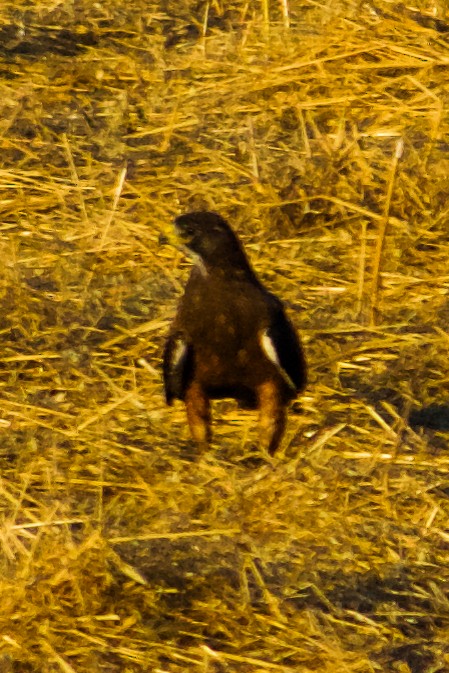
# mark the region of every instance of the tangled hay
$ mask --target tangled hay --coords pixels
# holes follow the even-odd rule
[[[1,556],[0,671],[18,673],[263,672],[426,673],[449,670],[449,505],[448,298],[449,52],[447,7],[420,0],[411,8],[385,0],[357,1],[273,0],[112,2],[4,0],[0,14],[1,90],[0,227],[1,270],[0,465]],[[263,281],[283,298],[306,343],[312,377],[298,413],[291,413],[286,439],[274,465],[249,466],[255,418],[226,401],[215,405],[214,450],[197,456],[189,446],[183,407],[165,408],[160,379],[160,350],[189,266],[178,250],[158,245],[159,236],[177,213],[195,207],[212,207],[231,219]]]

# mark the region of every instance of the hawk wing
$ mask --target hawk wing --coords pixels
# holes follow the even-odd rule
[[[163,360],[163,375],[165,395],[167,404],[171,405],[174,399],[179,399],[183,400],[188,382],[192,374],[193,362],[193,349],[183,338],[181,334],[171,334],[168,338],[164,349]]]
[[[297,333],[293,325],[287,317],[281,304],[277,302],[277,307],[273,312],[270,324],[261,335],[261,344],[264,351],[267,356],[276,366],[293,393],[298,393],[305,387],[307,380],[307,371],[304,353]]]

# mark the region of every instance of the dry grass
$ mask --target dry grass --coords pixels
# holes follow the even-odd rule
[[[183,2],[89,2],[4,0],[0,15],[1,251],[0,466],[1,550],[0,671],[17,673],[258,672],[430,673],[449,671],[449,468],[448,333],[449,47],[444,4],[415,0],[421,13],[435,9],[440,22],[418,22],[420,15],[385,0]],[[211,207],[230,217],[243,239],[258,273],[285,301],[306,343],[312,379],[302,400],[302,413],[291,413],[286,440],[274,466],[249,464],[255,419],[226,402],[216,405],[215,443],[209,455],[195,455],[188,442],[183,409],[164,407],[159,371],[162,342],[189,267],[179,251],[158,245],[159,235],[178,212],[197,206]]]

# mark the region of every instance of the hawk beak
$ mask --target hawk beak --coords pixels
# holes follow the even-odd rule
[[[172,234],[172,240],[176,241],[175,245],[180,246],[184,248],[188,247],[192,240],[192,236],[187,233],[184,228],[180,227],[175,223],[173,228],[174,232]]]
[[[170,245],[175,247],[179,247],[181,241],[176,230],[175,231],[172,225],[164,224],[158,238],[158,242],[159,246]]]

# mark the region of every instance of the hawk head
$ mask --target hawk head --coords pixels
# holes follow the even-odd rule
[[[248,268],[248,262],[240,242],[226,221],[219,214],[209,211],[198,211],[185,214],[175,218],[175,228],[178,238],[183,246],[195,257],[199,257],[203,264],[207,267],[232,267]]]

